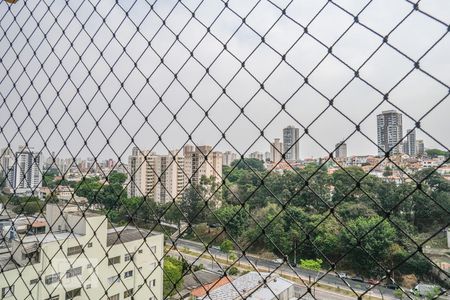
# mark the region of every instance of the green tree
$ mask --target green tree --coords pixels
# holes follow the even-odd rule
[[[37,213],[41,211],[43,206],[43,204],[38,197],[24,197],[19,199],[20,203],[13,208],[13,211],[18,214],[32,215]]]
[[[206,199],[204,187],[200,185],[193,185],[188,187],[184,193],[181,201],[179,206],[187,222],[194,224],[198,224],[204,222],[209,211],[205,202]]]
[[[251,170],[258,171],[262,172],[266,170],[264,166],[264,162],[258,159],[252,158],[246,158],[242,159],[236,160],[231,163],[231,167],[239,170],[243,169],[244,170]]]
[[[126,174],[115,171],[112,171],[108,176],[108,181],[110,185],[123,185],[127,179],[127,175]]]
[[[300,259],[299,266],[302,268],[309,270],[316,271],[316,272],[321,270],[323,261],[320,259]]]
[[[443,150],[437,149],[429,149],[425,150],[426,154],[428,154],[426,155],[432,158],[434,158],[438,156],[442,156],[447,157],[449,156],[449,152]]]
[[[229,205],[225,204],[215,211],[215,216],[218,216],[212,218],[212,223],[216,223],[218,221],[224,225],[227,232],[231,236],[236,239],[241,236],[242,233],[245,229],[248,223],[249,217],[245,209],[240,206],[236,205]]]
[[[228,254],[229,253],[234,249],[234,245],[233,245],[232,241],[228,240],[224,240],[221,244],[220,246],[220,250],[223,252]]]
[[[345,258],[346,263],[356,272],[363,275],[374,276],[381,274],[382,271],[374,259],[382,265],[388,265],[390,258],[390,246],[395,242],[397,234],[392,225],[386,221],[382,221],[382,217],[377,216],[369,218],[359,217],[354,220],[348,222],[347,227],[353,234],[346,230],[342,230],[340,234],[341,249],[345,251],[351,250]]]
[[[165,257],[164,259],[163,292],[165,298],[169,296],[177,293],[183,282],[183,262],[171,257]]]

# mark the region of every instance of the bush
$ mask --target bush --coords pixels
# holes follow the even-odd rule
[[[228,274],[232,276],[237,275],[239,274],[239,270],[235,267],[234,266],[232,267],[228,270]]]

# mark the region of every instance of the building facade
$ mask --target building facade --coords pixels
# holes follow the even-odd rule
[[[283,143],[284,149],[285,159],[292,162],[301,160],[300,159],[299,150],[299,128],[297,128],[293,126],[289,126],[283,129]]]
[[[163,299],[163,278],[162,263],[164,240],[163,234],[149,232],[132,227],[107,229],[106,216],[87,211],[82,211],[76,206],[63,207],[55,204],[48,204],[46,211],[47,228],[45,233],[26,235],[21,237],[12,235],[9,241],[11,252],[0,255],[0,262],[4,275],[0,279],[0,286],[3,298],[24,299],[28,298],[37,299],[133,299],[158,300]],[[11,278],[21,278],[12,283]]]
[[[187,179],[190,179],[191,183],[200,184],[200,179],[204,176],[208,178],[213,178],[219,183],[222,179],[222,173],[223,157],[221,152],[212,151],[212,147],[207,145],[203,146],[199,146],[195,147],[190,145],[186,145],[183,150],[184,160],[184,173]]]
[[[183,154],[179,151],[175,150],[166,155],[161,155],[145,150],[142,151],[137,148],[134,148],[131,155],[128,160],[129,175],[127,189],[128,197],[148,197],[159,203],[166,203],[181,199],[184,191],[190,183],[200,184],[201,177],[214,178],[218,183],[222,177],[222,152],[212,151],[212,146],[203,146],[195,147],[188,145],[183,148]]]
[[[227,166],[231,166],[231,163],[236,160],[238,159],[238,155],[235,153],[231,151],[225,151],[223,154],[223,165]]]
[[[425,148],[423,140],[416,140],[416,155],[420,157],[424,155],[425,153]]]
[[[42,154],[39,152],[35,152],[33,148],[21,146],[18,150],[15,155],[14,161],[13,172],[10,176],[11,180],[10,179],[11,186],[14,194],[25,195],[38,195],[39,189],[42,185],[42,174],[43,170],[42,165]]]
[[[275,138],[273,142],[271,143],[270,152],[270,156],[271,154],[270,160],[275,163],[279,162],[282,160],[283,148],[283,144],[279,138]]]
[[[12,185],[14,174],[15,157],[14,153],[11,148],[5,148],[0,150],[0,175],[0,180],[4,180],[4,186],[7,187],[12,187]]]
[[[383,111],[381,114],[377,115],[377,135],[378,155],[383,156],[386,152],[390,151],[390,153],[395,154],[401,153],[402,149],[401,141],[402,139],[402,114],[401,114],[394,110],[387,111]]]
[[[343,141],[335,145],[335,152],[334,157],[337,159],[346,159],[347,157],[347,144]]]
[[[412,157],[413,157],[417,156],[416,141],[416,134],[415,129],[409,129],[411,130],[407,130],[407,134],[405,143],[404,144],[404,153]]]

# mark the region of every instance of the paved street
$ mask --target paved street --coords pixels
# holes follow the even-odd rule
[[[305,283],[308,283],[310,277],[313,282],[318,274],[315,272],[298,268],[294,268],[290,267],[285,264],[281,265],[273,261],[248,255],[239,259],[235,266],[240,264],[248,266],[252,265],[256,267],[260,270],[268,271],[272,271],[277,268],[276,272],[281,275],[289,275],[299,277],[303,279]],[[355,282],[351,280],[343,280],[335,275],[319,273],[319,283],[341,288],[349,291],[353,290],[360,294],[368,288],[368,284],[364,283]],[[182,253],[183,257],[190,263],[194,263],[198,265],[202,264],[206,268],[213,271],[223,272],[225,266],[218,263],[212,259],[188,255]],[[356,295],[352,297],[339,294],[320,289],[316,289],[315,299],[356,299]],[[181,239],[176,243],[179,250],[185,248],[193,252],[205,252],[204,246],[199,243]],[[386,299],[396,299],[393,295],[393,291],[382,287],[377,287],[367,293],[369,295]],[[209,251],[214,257],[223,260],[227,259],[224,253],[217,249],[210,248]],[[302,299],[314,299],[313,297],[305,295]],[[170,253],[180,255],[175,250]],[[208,255],[207,251],[205,254]]]

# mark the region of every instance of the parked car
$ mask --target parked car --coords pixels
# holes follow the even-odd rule
[[[398,286],[396,283],[390,282],[392,283],[388,283],[383,286],[388,289],[395,290],[399,288],[399,284]]]
[[[375,279],[368,279],[367,283],[369,283],[371,285],[377,285],[381,282],[379,280]]]
[[[364,282],[364,281],[363,277],[357,275],[352,277],[351,278],[352,281],[360,282]]]
[[[278,259],[274,259],[273,262],[279,264],[283,264],[284,262],[285,261],[281,258],[276,258]]]
[[[337,272],[337,276],[343,279],[348,279],[349,277],[347,273],[343,272],[339,272],[338,274]]]

